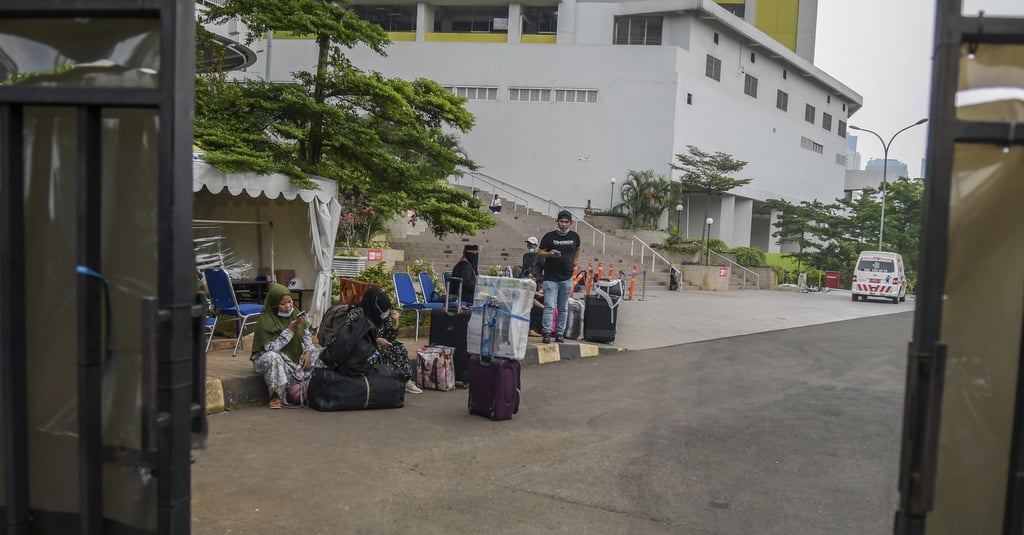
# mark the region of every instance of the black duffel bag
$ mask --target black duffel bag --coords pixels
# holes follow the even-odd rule
[[[372,365],[365,376],[349,376],[329,368],[317,368],[312,373],[307,392],[308,406],[321,411],[336,411],[374,409],[399,408],[404,406],[405,383],[396,372],[381,364]]]
[[[354,376],[361,376],[366,374],[370,368],[368,360],[378,348],[376,341],[376,331],[370,320],[364,315],[360,315],[345,322],[338,330],[320,354],[320,359],[327,367],[332,368],[345,375]]]

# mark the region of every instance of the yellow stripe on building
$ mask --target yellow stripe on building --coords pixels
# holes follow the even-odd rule
[[[521,37],[521,42],[531,44],[556,44],[556,35],[550,34],[523,34]]]
[[[499,33],[449,33],[431,32],[425,34],[425,41],[444,42],[466,42],[489,43],[507,43],[507,34]]]

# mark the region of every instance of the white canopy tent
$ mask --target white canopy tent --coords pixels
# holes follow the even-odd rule
[[[230,247],[234,257],[244,259],[256,270],[273,265],[278,269],[293,269],[303,288],[312,289],[312,300],[304,304],[313,325],[318,325],[323,314],[330,304],[332,258],[341,209],[337,196],[337,183],[325,179],[313,178],[319,190],[298,189],[282,174],[259,175],[252,173],[226,174],[201,161],[193,161],[194,216],[196,220],[261,223],[270,224],[223,224],[218,230]],[[286,286],[289,281],[278,281]]]

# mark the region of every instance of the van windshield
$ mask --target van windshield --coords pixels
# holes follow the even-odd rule
[[[857,266],[857,271],[862,271],[880,273],[891,273],[895,272],[894,262],[890,260],[861,260]]]

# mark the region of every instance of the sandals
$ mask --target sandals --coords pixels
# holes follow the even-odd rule
[[[275,392],[271,397],[267,406],[271,409],[278,409],[282,408],[282,401]]]

